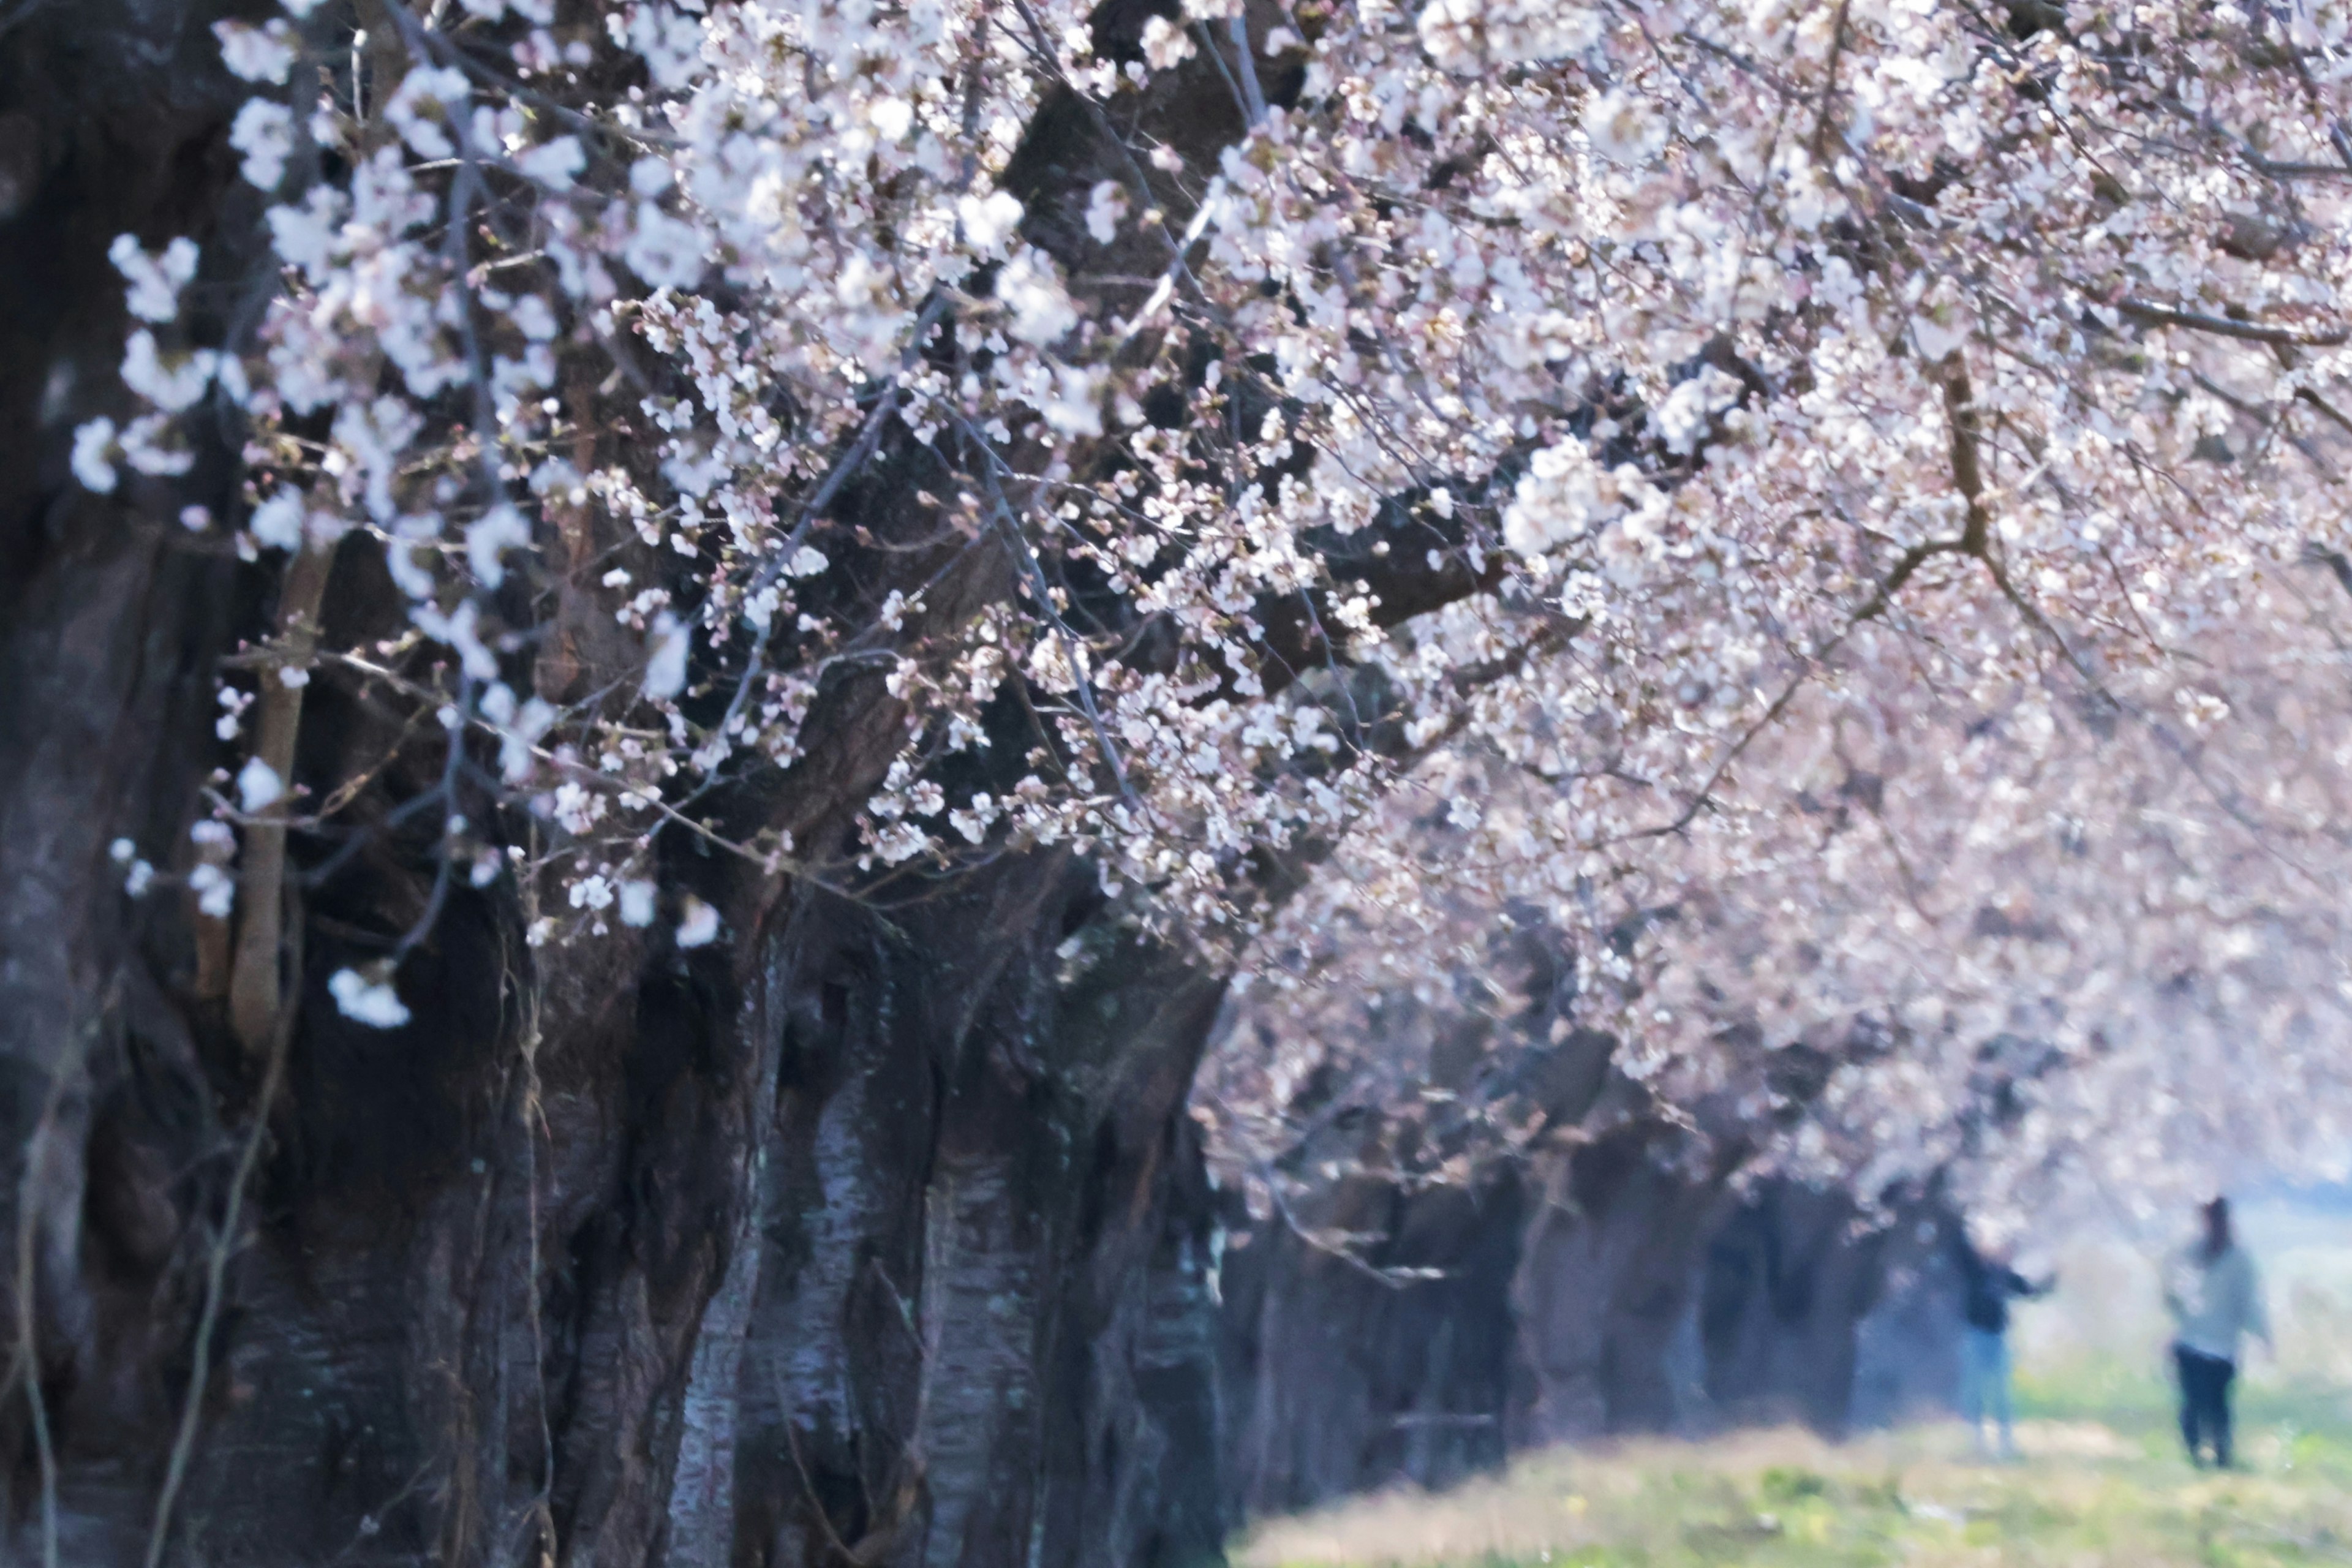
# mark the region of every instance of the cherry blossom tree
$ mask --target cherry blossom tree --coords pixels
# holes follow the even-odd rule
[[[224,132],[250,226],[110,239],[127,315],[117,400],[72,431],[74,478],[263,585],[265,620],[220,660],[201,806],[107,842],[133,922],[184,896],[192,1005],[242,1048],[267,1110],[321,1003],[338,1028],[413,1035],[462,910],[500,932],[496,1032],[530,1044],[604,1028],[602,977],[725,956],[746,1018],[819,897],[907,931],[982,887],[1084,885],[986,907],[1051,942],[1055,994],[1144,997],[1154,1094],[1179,1096],[1227,973],[1285,1058],[1218,1062],[1216,1130],[1247,1164],[1281,1140],[1287,1089],[1370,999],[1519,995],[1540,1026],[1604,1030],[1665,1103],[1772,1093],[1757,1053],[1806,1047],[1833,1062],[1784,1157],[1871,1184],[1963,1163],[1989,1204],[2234,1137],[2323,1152],[2337,1125],[2339,670],[2351,162],[2343,7],[2011,3],[1187,0],[1178,8],[1039,1],[290,0],[211,26],[241,98]],[[987,1485],[977,1439],[950,1453],[949,1303],[874,1265],[917,1363],[908,1437],[864,1453],[855,1531],[801,1457],[793,1551],[946,1562]],[[661,1376],[726,1380],[759,1273],[757,1136],[742,1145]],[[684,1486],[733,1472],[731,1438],[698,1413],[662,1448]],[[308,914],[344,877],[405,876],[366,929]],[[673,1544],[733,1530],[731,1479],[665,1514]],[[203,1413],[187,1398],[150,1537],[160,1560]],[[1417,1069],[1370,1053],[1367,1081],[1410,1099]],[[202,1289],[201,1389],[229,1247]],[[266,1119],[255,1118],[220,1232],[230,1237]],[[656,1518],[662,1487],[632,1479],[607,1497]],[[740,1079],[781,1093],[773,1040]],[[341,957],[307,985],[313,927]],[[1532,1132],[1496,1108],[1498,1147]]]

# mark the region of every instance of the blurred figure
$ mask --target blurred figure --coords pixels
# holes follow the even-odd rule
[[[1979,1456],[1987,1452],[1986,1423],[1990,1420],[1998,1429],[1999,1454],[2006,1459],[2016,1456],[2013,1431],[2011,1359],[2006,1337],[2011,1300],[2040,1297],[2054,1287],[2054,1276],[2036,1286],[2014,1269],[2006,1247],[1982,1251],[1964,1231],[1958,1237],[1965,1326],[1962,1346],[1960,1409]]]
[[[2165,1279],[2165,1303],[2177,1326],[2173,1348],[2180,1388],[2180,1426],[2192,1464],[2203,1468],[2202,1447],[2210,1445],[2218,1468],[2232,1466],[2230,1396],[2242,1335],[2252,1333],[2268,1346],[2272,1340],[2259,1278],[2250,1255],[2234,1242],[2227,1198],[2218,1197],[2203,1207],[2203,1236],[2172,1258]]]

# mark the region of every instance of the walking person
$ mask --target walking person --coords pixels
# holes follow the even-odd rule
[[[2271,1336],[2259,1276],[2248,1252],[2234,1240],[2227,1198],[2216,1197],[2203,1208],[2203,1236],[2172,1258],[2165,1281],[2165,1302],[2177,1325],[2173,1347],[2180,1391],[2180,1428],[2192,1465],[2204,1468],[2203,1447],[2210,1447],[2217,1468],[2232,1468],[2230,1398],[2242,1336],[2251,1333],[2269,1347]]]
[[[1978,1454],[1987,1454],[1986,1422],[1997,1426],[2000,1457],[2016,1458],[2013,1428],[2011,1358],[2006,1337],[2011,1300],[2042,1296],[2055,1285],[2054,1277],[2035,1286],[2015,1270],[2005,1249],[1982,1252],[1964,1232],[1958,1237],[1965,1324],[1962,1343],[1960,1408]]]

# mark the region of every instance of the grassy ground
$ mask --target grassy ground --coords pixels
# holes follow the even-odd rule
[[[1746,1434],[1703,1444],[1652,1442],[1529,1457],[1504,1476],[1437,1497],[1395,1495],[1263,1527],[1235,1552],[1241,1568],[1686,1568],[1716,1564],[1817,1568],[1889,1564],[2117,1568],[2181,1564],[2237,1568],[2352,1562],[2352,1414],[2342,1398],[2306,1388],[2251,1389],[2240,1410],[2242,1471],[2196,1473],[2179,1455],[2160,1384],[2094,1367],[2024,1385],[2020,1462],[1978,1463],[1957,1426],[1930,1426],[1832,1446],[1799,1432]]]
[[[2018,1327],[2021,1463],[1979,1463],[1958,1426],[1929,1426],[1831,1446],[1801,1432],[1744,1434],[1705,1444],[1651,1442],[1527,1456],[1504,1476],[1437,1497],[1402,1495],[1360,1500],[1323,1513],[1265,1524],[1235,1548],[1238,1568],[1642,1568],[2016,1565],[2020,1568],[2265,1568],[2352,1562],[2352,1215],[2275,1204],[2242,1210],[2242,1228],[2263,1268],[2280,1332],[2277,1356],[2253,1359],[2237,1401],[2242,1470],[2225,1475],[2194,1472],[2180,1456],[2163,1367],[2166,1327],[2154,1289],[2156,1243],[2080,1239],[2028,1268],[2055,1268],[2062,1284],[2054,1298],[2021,1309]]]

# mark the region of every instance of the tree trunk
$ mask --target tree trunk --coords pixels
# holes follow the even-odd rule
[[[1773,1178],[1736,1188],[1741,1160],[1736,1140],[1706,1144],[1647,1106],[1637,1085],[1604,1073],[1606,1037],[1581,1032],[1537,1067],[1543,1107],[1568,1137],[1540,1144],[1523,1163],[1493,1169],[1476,1189],[1418,1188],[1370,1174],[1346,1177],[1258,1222],[1228,1205],[1233,1238],[1223,1262],[1228,1497],[1237,1518],[1292,1510],[1402,1482],[1436,1488],[1499,1464],[1513,1450],[1626,1433],[1705,1434],[1727,1426],[1799,1421],[1832,1435],[1948,1404],[1958,1328],[1942,1208],[1927,1201],[1867,1225],[1849,1194]],[[1307,1164],[1386,1146],[1388,1130],[1368,1123],[1307,1149]],[[1339,1232],[1382,1237],[1358,1255],[1333,1249],[1327,1237]]]
[[[1182,1100],[1223,982],[1097,918],[1091,871],[1051,852],[1015,857],[888,921],[809,889],[757,889],[689,864],[680,875],[727,895],[733,946],[656,951],[628,932],[562,952],[529,949],[512,892],[459,892],[403,974],[416,1020],[386,1033],[340,1017],[323,982],[354,956],[353,933],[413,913],[419,891],[390,851],[371,855],[294,909],[296,1005],[280,1075],[236,1042],[218,979],[226,930],[174,894],[129,899],[111,841],[182,870],[205,776],[228,755],[211,735],[215,660],[269,622],[266,574],[191,543],[173,521],[185,503],[230,504],[231,453],[215,449],[188,479],[93,497],[68,475],[73,424],[117,405],[122,284],[104,258],[116,233],[203,238],[213,315],[235,299],[255,214],[224,143],[239,90],[219,69],[207,6],[163,0],[0,7],[0,1095],[16,1251],[5,1413],[5,1557],[37,1563],[301,1564],[1184,1564],[1219,1556],[1209,1197]],[[320,691],[302,737],[310,773],[368,721]],[[345,580],[327,616],[365,616]],[[338,580],[373,568],[346,551]]]

